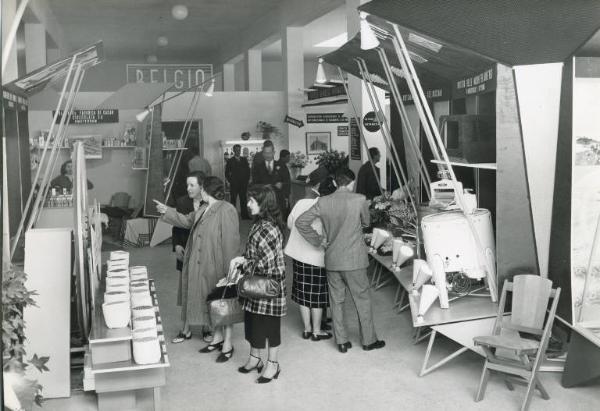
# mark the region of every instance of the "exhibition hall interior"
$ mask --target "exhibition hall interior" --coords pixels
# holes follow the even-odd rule
[[[2,403],[5,410],[93,411],[158,410],[600,410],[600,5],[596,0],[419,0],[1,0],[2,48]]]

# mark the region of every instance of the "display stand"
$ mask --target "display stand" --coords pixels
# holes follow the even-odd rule
[[[102,297],[105,287],[104,278],[98,292],[92,322],[92,327],[89,340],[89,348],[85,355],[84,376],[84,391],[95,390],[97,394],[99,411],[135,409],[136,397],[136,390],[153,388],[154,410],[160,410],[160,387],[166,384],[165,369],[170,366],[168,357],[154,281],[150,279],[150,290],[156,317],[158,336],[161,347],[161,358],[158,363],[141,365],[135,363],[132,356],[132,331],[130,326],[118,329],[110,329],[106,327],[102,309]]]

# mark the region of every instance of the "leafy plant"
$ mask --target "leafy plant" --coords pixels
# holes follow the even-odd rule
[[[38,293],[26,289],[25,284],[27,276],[23,271],[17,270],[12,266],[2,272],[2,350],[4,362],[3,372],[14,372],[23,377],[28,366],[32,365],[41,372],[48,371],[46,364],[50,357],[39,357],[35,354],[27,360],[24,346],[25,338],[24,332],[25,324],[23,317],[23,309],[28,306],[37,306],[33,298]],[[28,384],[34,388],[36,404],[40,405],[43,400],[42,387],[37,381],[27,380]]]
[[[308,161],[306,155],[300,151],[295,151],[297,152],[292,153],[292,157],[290,163],[290,167],[304,168],[306,165]]]
[[[259,121],[257,124],[256,128],[258,133],[268,134],[273,133],[277,133],[279,132],[278,128],[267,122],[263,121]]]
[[[316,160],[316,164],[320,166],[322,165],[327,168],[328,171],[333,174],[340,168],[348,165],[348,158],[343,151],[339,152],[336,150],[329,150],[331,151],[326,151],[318,155]]]
[[[407,201],[401,200],[396,200],[387,192],[382,195],[375,197],[371,203],[369,208],[371,223],[372,226],[385,227],[404,234],[415,235],[417,220],[413,210]]]

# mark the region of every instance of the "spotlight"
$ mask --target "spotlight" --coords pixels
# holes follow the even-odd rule
[[[318,65],[315,82],[319,84],[323,84],[327,82],[327,79],[324,71],[323,64],[323,59],[319,57],[318,64]]]
[[[215,80],[213,79],[210,84],[208,89],[205,93],[205,96],[210,97],[214,96],[213,95],[214,90]]]
[[[158,62],[158,59],[156,55],[150,54],[152,55],[147,55],[146,59],[147,63],[149,63],[153,64]]]
[[[360,22],[361,44],[361,50],[367,50],[375,48],[379,46],[379,41],[375,35],[366,18],[367,14],[362,12],[360,14]]]
[[[141,123],[142,122],[143,122],[150,113],[150,109],[148,108],[147,108],[144,110],[136,115],[136,120]]]
[[[174,19],[179,20],[184,20],[188,15],[188,8],[184,5],[175,5],[174,7],[173,5],[171,12]]]
[[[168,38],[165,36],[159,36],[157,40],[157,45],[161,47],[166,47],[168,44]]]

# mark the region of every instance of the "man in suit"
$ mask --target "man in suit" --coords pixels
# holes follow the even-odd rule
[[[234,155],[228,160],[225,169],[225,176],[230,185],[230,201],[235,207],[237,202],[237,198],[239,195],[241,214],[242,219],[249,219],[247,207],[247,189],[250,176],[250,168],[247,159],[241,156],[241,147],[238,143],[233,146],[233,151]]]
[[[372,146],[369,151],[372,162],[368,161],[360,167],[356,184],[356,193],[365,195],[368,200],[371,200],[375,197],[381,195],[382,191],[377,179],[381,175],[379,169],[376,165],[380,160],[381,156],[378,148]]]
[[[274,189],[282,214],[284,209],[284,196],[282,191],[284,184],[282,169],[280,164],[274,160],[274,147],[272,141],[266,140],[263,145],[262,152],[263,161],[254,162],[252,170],[252,180],[253,184],[269,185]]]
[[[363,347],[366,351],[385,347],[385,342],[377,338],[374,327],[367,272],[367,268],[369,264],[366,246],[364,242],[362,227],[369,225],[369,216],[368,205],[364,195],[353,193],[355,175],[350,169],[341,169],[336,174],[336,182],[338,189],[332,194],[322,197],[308,210],[297,219],[295,224],[299,232],[308,242],[317,247],[321,246],[325,248],[325,266],[327,273],[335,338],[340,352],[345,353],[352,346],[348,339],[343,316],[346,290],[347,286],[357,309]],[[323,237],[311,225],[316,218],[321,219],[323,227]]]

